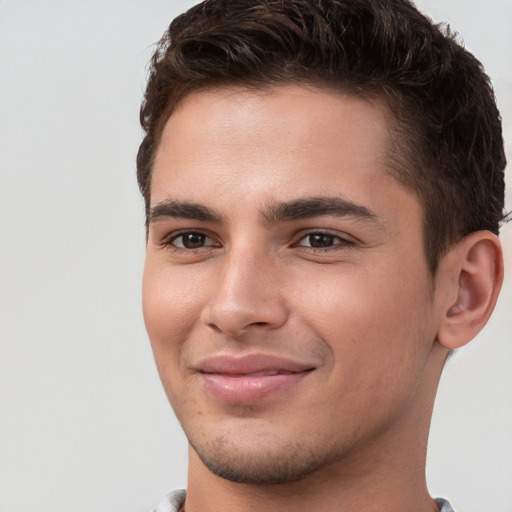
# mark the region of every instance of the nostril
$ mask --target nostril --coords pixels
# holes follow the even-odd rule
[[[235,337],[252,329],[261,332],[267,329],[275,329],[286,323],[287,311],[279,293],[271,291],[263,293],[260,288],[256,294],[253,286],[244,285],[237,288],[232,284],[235,279],[236,275],[223,281],[201,313],[201,322],[207,325],[215,332],[221,332],[231,337]]]
[[[223,332],[221,331],[223,330],[214,323],[209,323],[208,326],[215,331],[219,333]]]

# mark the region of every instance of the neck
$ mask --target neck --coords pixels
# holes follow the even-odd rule
[[[429,427],[436,390],[446,353],[436,343],[414,402],[401,419],[371,441],[346,454],[344,458],[307,476],[299,481],[282,484],[255,485],[231,482],[215,475],[204,465],[193,448],[189,447],[189,478],[185,512],[248,512],[264,510],[270,512],[314,511],[331,512],[386,512],[390,510],[398,512],[431,512],[438,511],[438,507],[428,493],[425,476],[426,451]]]

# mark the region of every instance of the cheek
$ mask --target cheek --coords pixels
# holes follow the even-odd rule
[[[144,321],[157,361],[159,365],[159,357],[163,357],[164,353],[171,353],[184,342],[198,317],[204,300],[202,289],[198,281],[191,279],[183,272],[172,272],[172,269],[160,268],[148,261],[145,266],[142,291]]]
[[[363,270],[346,267],[335,274],[323,272],[322,267],[310,281],[314,286],[302,286],[294,295],[300,298],[297,304],[313,328],[319,332],[339,361],[356,359],[365,365],[371,364],[381,368],[387,362],[395,365],[397,357],[405,357],[405,353],[415,352],[418,347],[418,338],[423,336],[428,341],[429,319],[428,310],[431,306],[430,301],[428,281],[425,275],[417,271],[412,273],[415,279],[407,279],[407,264],[401,269],[394,267],[385,271],[377,267],[367,267]]]
[[[165,266],[157,265],[147,261],[144,271],[142,292],[144,320],[150,341],[157,369],[165,391],[173,407],[177,406],[180,396],[189,396],[184,391],[186,383],[182,378],[185,368],[182,354],[199,317],[204,296],[201,286],[183,271],[175,272]]]
[[[435,335],[430,328],[428,287],[421,283],[421,277],[413,283],[398,279],[391,285],[381,278],[379,271],[360,273],[355,270],[337,279],[316,280],[316,284],[308,302],[304,301],[300,307],[309,324],[308,328],[315,332],[331,355],[325,377],[332,401],[340,406],[333,413],[339,421],[346,421],[346,417],[354,417],[354,421],[363,417],[370,423],[386,417],[390,418],[395,411],[407,404],[417,387]],[[363,416],[353,415],[353,410],[364,411]]]

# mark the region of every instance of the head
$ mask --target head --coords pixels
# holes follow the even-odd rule
[[[505,159],[500,121],[491,85],[479,62],[458,43],[447,27],[435,26],[406,0],[381,1],[371,0],[324,1],[299,0],[292,2],[273,1],[213,0],[199,4],[174,20],[160,42],[154,56],[145,98],[141,111],[141,122],[146,134],[137,157],[138,182],[149,212],[152,167],[164,126],[181,100],[191,92],[223,86],[240,86],[261,90],[277,84],[303,84],[364,98],[377,98],[388,106],[393,115],[391,126],[392,143],[388,155],[390,173],[415,192],[423,207],[425,252],[430,269],[434,274],[439,259],[454,242],[475,231],[488,230],[497,234],[503,217]]]
[[[281,483],[302,479],[329,466],[329,475],[343,470],[363,473],[408,451],[403,446],[420,453],[418,438],[425,442],[435,390],[447,351],[468,341],[484,325],[494,305],[502,275],[499,247],[495,234],[502,218],[504,158],[499,117],[488,80],[476,60],[405,1],[207,0],[174,21],[156,51],[141,116],[146,135],[138,154],[138,178],[146,201],[148,244],[144,283],[144,313],[159,372],[170,400],[196,454],[215,474],[243,483]]]

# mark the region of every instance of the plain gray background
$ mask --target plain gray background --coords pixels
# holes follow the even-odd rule
[[[0,512],[99,512],[147,510],[172,489],[186,485],[186,442],[160,387],[141,316],[140,285],[144,253],[143,206],[137,190],[134,161],[141,135],[137,116],[151,47],[177,13],[192,5],[193,1],[96,0],[84,2],[65,0],[0,0]],[[429,451],[428,478],[432,494],[450,497],[457,509],[466,512],[512,512],[512,280],[509,274],[493,320],[475,341],[455,355],[445,369],[434,417]],[[512,159],[512,1],[423,0],[417,4],[437,21],[448,20],[483,63],[494,84],[505,123],[508,156]],[[502,234],[510,274],[512,270],[512,224]],[[512,195],[508,190],[508,208],[512,208]]]

